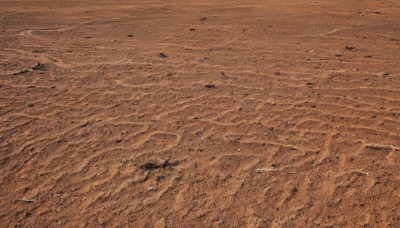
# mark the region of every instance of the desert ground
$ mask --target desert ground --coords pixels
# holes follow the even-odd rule
[[[0,0],[0,227],[361,227],[400,227],[400,2],[396,0],[203,0],[95,0],[68,1],[54,0]]]

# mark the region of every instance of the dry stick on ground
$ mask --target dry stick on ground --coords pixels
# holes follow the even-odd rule
[[[17,199],[14,201],[20,201],[27,202],[32,203],[30,202],[35,202],[35,199],[19,198],[21,199]]]
[[[27,73],[32,71],[39,70],[43,70],[45,68],[44,64],[43,64],[39,62],[39,64],[38,62],[35,66],[25,69],[21,70],[17,72],[13,73],[13,75],[18,75]]]
[[[366,148],[370,149],[379,150],[389,151],[394,150],[400,150],[400,148],[392,145],[379,145],[369,144],[365,146],[367,147]]]

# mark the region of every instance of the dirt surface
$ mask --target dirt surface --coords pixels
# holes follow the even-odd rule
[[[400,2],[396,0],[359,0],[355,1],[309,0],[229,0],[223,1],[167,0],[104,1],[19,0],[0,2],[0,222],[2,227],[61,227],[129,226],[134,227],[208,227],[212,226],[233,227],[299,227],[378,226],[400,227]]]

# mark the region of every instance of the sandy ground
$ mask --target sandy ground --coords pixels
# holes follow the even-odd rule
[[[211,227],[294,227],[381,226],[400,227],[400,1],[359,0],[355,1],[309,0],[282,0],[200,1],[190,0],[54,1],[0,0],[0,226],[60,227],[123,227]]]

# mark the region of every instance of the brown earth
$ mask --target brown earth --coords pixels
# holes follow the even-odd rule
[[[359,0],[355,1],[309,0],[219,0],[197,1],[193,0],[51,1],[0,1],[0,223],[2,227],[22,226],[27,227],[97,227],[101,226],[120,227],[208,227],[212,226],[231,227],[297,227],[379,226],[400,227],[400,2],[396,0]]]

